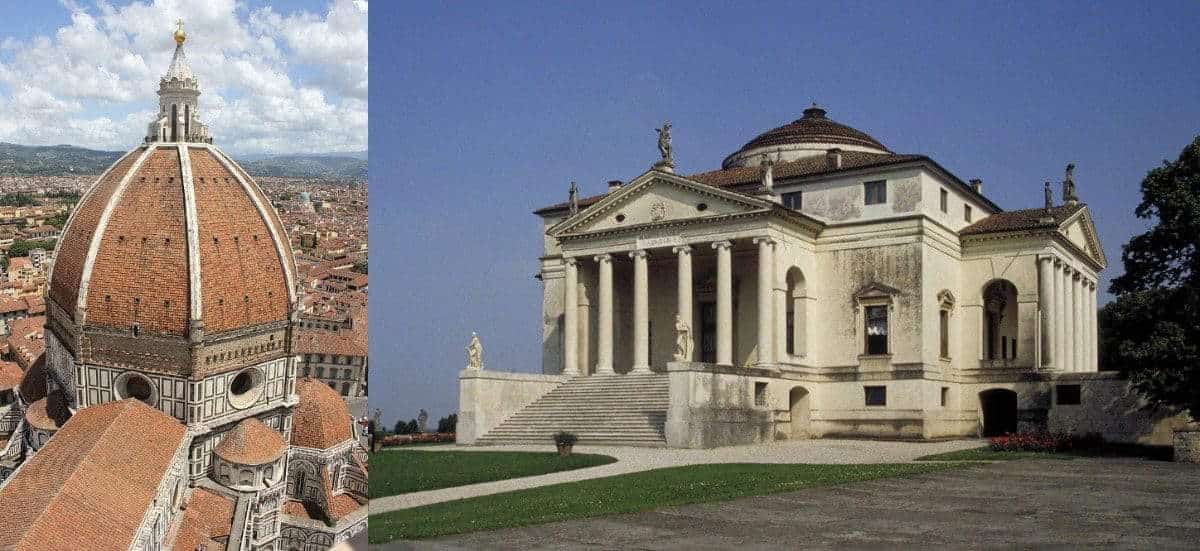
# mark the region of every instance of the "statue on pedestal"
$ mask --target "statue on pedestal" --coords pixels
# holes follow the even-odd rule
[[[689,361],[691,353],[691,348],[690,327],[678,313],[675,318],[675,328],[676,340],[674,354],[675,361]]]
[[[579,208],[578,201],[578,188],[576,182],[572,181],[569,188],[569,214],[573,216],[578,213]]]
[[[1063,197],[1064,203],[1070,204],[1074,204],[1078,202],[1078,198],[1076,194],[1076,187],[1073,178],[1073,172],[1075,167],[1074,163],[1070,163],[1066,166],[1065,173],[1065,177],[1063,183]]]
[[[482,369],[482,346],[478,335],[473,331],[471,338],[466,348],[467,356],[467,368],[478,370]]]
[[[671,141],[671,129],[672,125],[670,121],[666,121],[662,127],[656,129],[658,136],[658,140],[657,144],[660,152],[661,160],[654,164],[653,168],[669,172],[673,172],[674,165],[673,160],[673,151]]]

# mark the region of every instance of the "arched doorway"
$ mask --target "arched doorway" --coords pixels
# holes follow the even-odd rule
[[[983,292],[983,330],[984,357],[989,360],[1006,359],[1015,359],[1017,354],[1018,314],[1017,287],[1007,280],[997,279],[985,286]]]
[[[1014,391],[1006,389],[992,389],[978,393],[983,417],[983,436],[987,437],[1015,433],[1017,429],[1017,395]]]
[[[801,439],[809,437],[809,413],[810,409],[809,400],[809,393],[804,387],[793,387],[789,393],[790,415],[790,439]]]

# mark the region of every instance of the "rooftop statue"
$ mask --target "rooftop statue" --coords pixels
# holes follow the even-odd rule
[[[658,136],[658,147],[661,157],[661,164],[669,165],[673,164],[671,138],[671,127],[672,125],[670,121],[666,121],[662,127],[656,129]]]

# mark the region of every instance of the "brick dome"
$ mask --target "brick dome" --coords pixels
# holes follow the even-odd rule
[[[57,248],[48,297],[57,312],[78,327],[167,336],[188,336],[191,329],[202,329],[205,334],[217,334],[287,320],[294,300],[294,262],[283,226],[262,190],[234,161],[210,143],[149,142],[122,156],[84,195],[68,221]]]

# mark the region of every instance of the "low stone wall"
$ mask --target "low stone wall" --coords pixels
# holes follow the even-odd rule
[[[767,442],[774,438],[775,414],[768,399],[761,404],[755,404],[755,384],[778,380],[779,372],[774,370],[724,366],[695,362],[672,362],[667,364],[670,400],[665,429],[665,434],[668,446],[679,448],[706,448]]]
[[[1062,432],[1080,435],[1094,433],[1102,435],[1106,441],[1155,445],[1172,445],[1174,429],[1188,426],[1188,417],[1146,409],[1146,400],[1115,372],[1096,372],[1091,373],[1067,373],[1056,376],[1053,381],[1054,401],[1048,416],[1048,428],[1053,432]],[[1063,385],[1080,385],[1080,403],[1076,405],[1061,404],[1057,390]]]
[[[475,440],[497,426],[510,416],[524,408],[567,380],[565,376],[464,369],[459,376],[459,414],[456,431],[458,444],[473,444]]]

